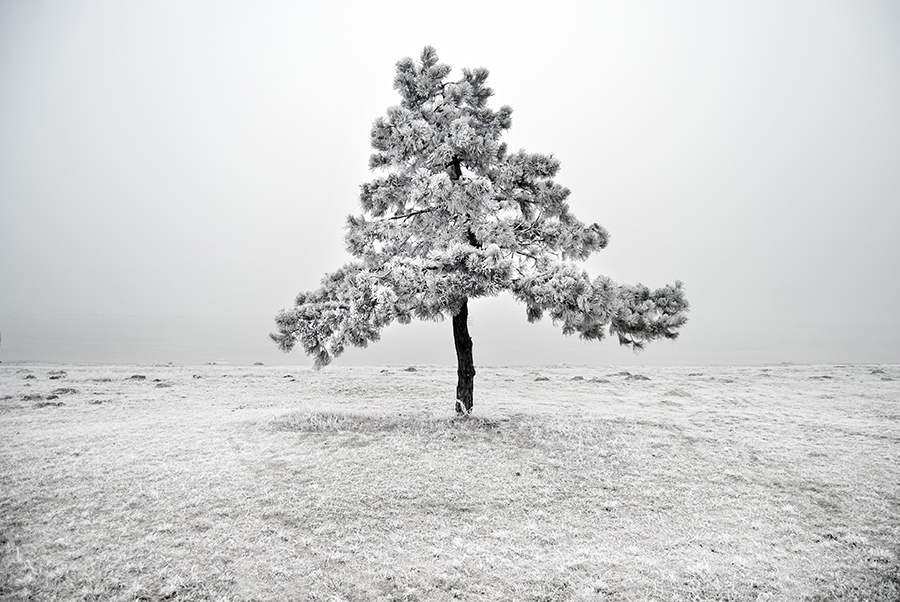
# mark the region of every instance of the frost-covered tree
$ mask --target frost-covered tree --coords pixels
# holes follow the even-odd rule
[[[346,246],[355,259],[324,278],[318,290],[298,294],[295,306],[276,315],[278,333],[270,335],[285,352],[299,342],[318,368],[327,365],[349,345],[361,347],[379,339],[381,330],[392,322],[409,323],[411,319],[438,320],[451,315],[458,364],[457,413],[470,414],[473,405],[474,367],[468,324],[468,300],[509,291],[526,307],[527,320],[534,323],[547,313],[566,335],[578,333],[582,339],[603,339],[606,332],[617,336],[620,343],[638,349],[652,339],[676,338],[689,307],[680,282],[652,291],[642,285],[620,285],[603,276],[592,278],[574,263],[607,246],[609,235],[597,224],[585,225],[568,211],[569,190],[553,181],[560,163],[550,155],[510,152],[500,138],[511,125],[511,109],[506,105],[495,111],[487,107],[493,90],[486,86],[487,69],[464,69],[459,80],[448,80],[452,68],[439,62],[434,48],[425,47],[418,62],[408,57],[397,63],[394,85],[403,100],[374,122],[371,132],[372,154],[368,165],[380,175],[361,186],[362,215],[347,217]]]

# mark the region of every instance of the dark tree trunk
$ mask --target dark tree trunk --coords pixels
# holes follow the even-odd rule
[[[458,364],[458,375],[456,412],[460,415],[469,415],[473,407],[473,398],[475,370],[473,360],[472,349],[473,345],[468,330],[467,322],[468,316],[467,300],[464,300],[458,313],[453,318],[453,332]]]
[[[473,407],[474,378],[475,374],[472,351],[472,340],[468,331],[468,299],[463,299],[459,313],[453,316],[453,332],[458,364],[458,375],[456,411],[458,415],[469,415]],[[462,175],[461,161],[460,157],[455,157],[448,163],[447,167],[451,180],[456,181],[460,179]],[[467,233],[469,244],[475,247],[481,247],[470,228]]]

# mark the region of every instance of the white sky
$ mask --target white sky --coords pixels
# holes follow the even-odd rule
[[[532,326],[509,296],[472,303],[470,317],[476,364],[685,364],[783,362],[900,362],[900,156],[900,3],[892,1],[726,2],[356,2],[83,2],[3,0],[0,11],[0,360],[310,363],[300,350],[284,357],[267,338],[274,314],[349,258],[343,248],[344,218],[358,211],[358,186],[373,176],[367,169],[370,124],[399,100],[392,87],[395,62],[431,43],[453,68],[487,66],[495,93],[492,105],[514,107],[509,147],[552,153],[563,162],[558,181],[571,189],[574,215],[609,229],[612,244],[586,264],[591,273],[654,286],[683,279],[693,310],[679,341],[656,343],[637,357],[611,340],[589,344],[564,336],[548,322]],[[380,343],[343,355],[343,364],[454,363],[450,322],[389,327]]]

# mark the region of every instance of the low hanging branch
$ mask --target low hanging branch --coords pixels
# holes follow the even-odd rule
[[[511,109],[506,105],[495,111],[486,107],[493,90],[486,86],[487,69],[463,70],[461,79],[447,80],[452,68],[439,62],[435,49],[426,46],[418,62],[408,58],[398,61],[394,85],[402,100],[374,122],[371,132],[373,152],[368,165],[384,174],[361,186],[362,216],[348,217],[346,243],[355,260],[323,279],[319,290],[298,294],[295,306],[276,315],[277,332],[269,336],[286,352],[299,343],[320,369],[341,354],[347,345],[361,347],[378,340],[384,327],[396,320],[404,324],[416,319],[435,320],[451,317],[458,362],[457,413],[468,415],[472,410],[475,372],[468,327],[468,300],[508,292],[525,305],[528,321],[540,320],[546,312],[566,335],[577,333],[582,339],[599,340],[609,334],[636,350],[656,339],[674,339],[687,320],[689,305],[680,282],[653,291],[642,285],[620,285],[603,276],[593,278],[568,260],[583,260],[608,245],[608,232],[597,224],[585,225],[570,213],[566,200],[571,192],[553,181],[560,163],[550,155],[508,152],[500,137],[511,125]]]

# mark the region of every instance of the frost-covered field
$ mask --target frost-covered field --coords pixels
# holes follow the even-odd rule
[[[226,366],[149,366],[0,364],[0,600],[899,600],[900,592],[900,366],[779,366],[667,368],[481,367],[476,378],[476,419],[453,419],[454,368],[331,368],[315,374],[308,367]]]

